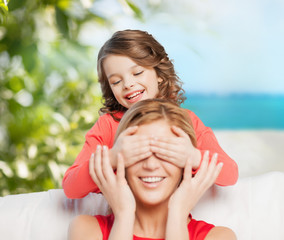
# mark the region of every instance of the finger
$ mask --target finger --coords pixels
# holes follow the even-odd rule
[[[175,157],[171,157],[164,155],[156,153],[153,154],[160,160],[165,161],[176,166],[176,167],[183,168],[185,167],[185,161],[181,161],[182,157],[181,157],[177,155]]]
[[[171,128],[172,132],[177,136],[180,137],[189,138],[188,134],[184,132],[181,128],[178,127],[173,125]]]
[[[191,181],[192,177],[192,163],[189,158],[186,162],[186,164],[184,170],[184,177],[183,175],[184,181],[189,182]]]
[[[94,163],[95,157],[94,153],[92,153],[90,158],[89,161],[89,173],[91,177],[96,184],[98,184],[98,180],[95,174],[94,169]]]
[[[208,165],[207,171],[205,176],[204,178],[204,182],[210,184],[208,185],[212,185],[215,181],[215,173],[217,169],[217,162],[218,154],[216,153],[214,153],[209,164]]]
[[[148,139],[142,139],[144,140],[133,141],[129,141],[129,144],[126,145],[126,141],[125,144],[126,146],[123,147],[123,152],[127,152],[132,154],[130,155],[137,155],[141,153],[146,153],[144,152],[150,151],[150,140]]]
[[[104,176],[102,172],[102,146],[98,145],[96,153],[95,163],[94,170],[96,175],[98,179],[102,186],[103,185],[105,184],[105,180]]]
[[[95,154],[92,154],[92,155],[89,162],[89,172],[93,180],[98,186],[99,188],[101,187],[101,183],[96,173],[95,168],[95,164],[97,160],[98,162],[101,157],[101,146],[99,145],[98,144]]]
[[[165,148],[169,146],[173,146],[176,147],[177,143],[177,141],[180,139],[177,137],[166,138],[161,138],[154,136],[152,136],[150,140],[150,145],[163,147]]]
[[[109,155],[109,151],[107,146],[103,146],[103,150],[102,165],[102,170],[104,177],[106,180],[107,181],[115,180],[115,176],[112,168],[110,162]]]
[[[205,153],[204,153],[201,165],[198,171],[195,176],[197,178],[204,178],[207,172],[208,165],[209,159],[209,151],[205,151]]]
[[[144,160],[150,157],[153,153],[151,151],[147,151],[149,152],[142,153],[138,155],[134,156],[132,156],[130,160],[129,158],[127,164],[124,162],[125,163],[125,167],[127,167],[131,166],[136,163],[140,161]]]
[[[177,154],[179,153],[175,150],[165,148],[161,147],[154,146],[150,146],[150,151],[156,154],[156,155],[160,155],[162,159],[168,160],[169,161],[179,158]]]
[[[119,182],[124,183],[125,183],[126,179],[125,178],[125,171],[124,160],[121,154],[119,152],[118,156],[117,171],[117,178]]]
[[[125,157],[125,154],[129,155],[131,155],[129,156],[138,154],[141,152],[150,151],[150,141],[149,137],[145,136],[127,136],[129,137],[124,137],[121,142],[120,150],[123,154]]]
[[[221,171],[223,167],[223,162],[219,162],[221,163],[218,163],[213,175],[213,184],[215,182]]]
[[[208,166],[208,172],[209,174],[213,173],[216,168],[217,163],[218,155],[217,153],[214,153]]]

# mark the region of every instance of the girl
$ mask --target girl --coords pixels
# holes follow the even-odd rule
[[[86,135],[86,140],[82,150],[71,167],[67,170],[63,179],[63,188],[67,197],[72,198],[82,198],[90,192],[99,192],[98,188],[89,175],[88,165],[90,157],[98,145],[106,145],[110,150],[110,156],[111,166],[116,169],[118,152],[122,154],[125,160],[125,166],[127,167],[147,157],[152,153],[165,160],[184,168],[187,159],[191,158],[193,170],[198,171],[204,151],[209,150],[211,154],[218,153],[218,161],[225,165],[215,183],[223,186],[235,184],[238,177],[238,168],[236,164],[220,147],[211,129],[205,126],[195,114],[188,110],[197,139],[197,145],[193,146],[189,138],[178,127],[172,127],[176,136],[169,138],[161,138],[154,135],[150,137],[139,137],[135,134],[139,129],[133,126],[124,132],[113,146],[114,137],[120,120],[128,108],[135,103],[145,99],[160,98],[179,104],[184,101],[183,90],[180,82],[175,72],[174,67],[163,47],[147,32],[136,30],[117,31],[102,47],[98,55],[98,76],[101,87],[105,106],[100,109],[104,115],[100,116],[96,123]]]
[[[223,240],[236,240],[235,234],[230,229],[223,227],[216,227],[203,221],[195,221],[189,213],[204,193],[214,182],[221,170],[222,163],[217,164],[217,154],[213,155],[210,163],[208,163],[208,151],[204,154],[201,166],[197,174],[192,178],[191,173],[191,161],[187,159],[184,170],[169,162],[162,160],[153,153],[148,157],[124,169],[124,160],[122,155],[118,154],[117,175],[113,172],[110,162],[108,147],[98,145],[95,155],[90,158],[90,175],[101,190],[112,209],[113,214],[106,216],[79,216],[71,224],[69,230],[69,240],[85,239],[102,240],[110,239],[137,240],[158,239],[201,240],[206,239]],[[174,125],[180,127],[191,140],[193,145],[196,145],[194,130],[191,125],[188,113],[174,104],[163,100],[146,100],[138,103],[127,112],[122,119],[117,132],[117,136],[131,126],[140,126],[135,135],[140,136],[151,136],[154,130],[158,137],[166,138],[175,137],[172,127]]]

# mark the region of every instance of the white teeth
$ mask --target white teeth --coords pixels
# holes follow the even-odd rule
[[[164,178],[162,177],[142,177],[141,180],[148,183],[153,183],[162,181]]]
[[[128,99],[134,98],[135,97],[143,92],[142,90],[141,92],[137,92],[131,95],[127,96]]]

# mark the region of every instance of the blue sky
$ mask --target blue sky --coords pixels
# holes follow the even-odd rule
[[[127,8],[123,8],[114,0],[95,1],[94,11],[105,13],[115,20],[115,26],[107,31],[102,29],[96,31],[101,37],[97,43],[98,47],[116,30],[129,28],[146,30],[155,36],[160,43],[165,47],[170,57],[174,61],[177,72],[184,84],[184,88],[189,92],[226,94],[233,93],[257,93],[284,94],[284,0],[209,0],[197,1],[189,0],[165,1],[165,7],[156,13],[145,12],[145,23],[134,20],[128,13]]]

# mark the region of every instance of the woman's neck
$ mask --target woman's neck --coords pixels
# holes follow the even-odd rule
[[[165,238],[165,234],[168,212],[168,202],[161,204],[157,206],[142,206],[138,204],[136,210],[136,216],[134,226],[134,235],[141,237],[156,238]]]

